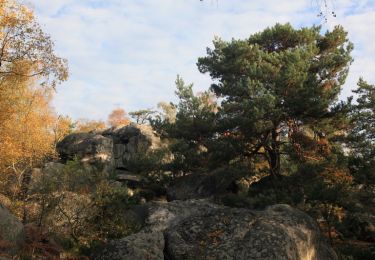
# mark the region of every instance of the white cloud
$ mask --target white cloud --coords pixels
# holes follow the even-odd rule
[[[319,21],[316,16],[318,10],[313,1],[307,0],[292,1],[280,0],[255,1],[235,0],[230,1],[218,0],[207,0],[203,2],[196,0],[177,1],[173,0],[79,0],[28,0],[35,8],[40,22],[56,43],[56,52],[69,60],[71,76],[69,81],[60,86],[54,103],[58,112],[69,115],[75,118],[84,117],[96,119],[105,119],[111,109],[119,105],[128,111],[153,106],[161,100],[174,100],[174,81],[177,74],[182,75],[187,82],[194,82],[197,90],[207,89],[211,83],[207,75],[200,75],[195,64],[198,57],[205,55],[205,48],[210,45],[215,34],[227,40],[233,38],[243,38],[278,22],[290,22],[296,26],[309,26]],[[371,72],[375,64],[375,51],[371,41],[375,36],[371,28],[375,21],[374,9],[371,0],[332,0],[338,19],[330,18],[328,27],[335,23],[342,23],[350,32],[349,36],[358,48],[355,53],[355,60],[344,93],[350,93],[350,88],[361,75],[375,82],[375,78]]]

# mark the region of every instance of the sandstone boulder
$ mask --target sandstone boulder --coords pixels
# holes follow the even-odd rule
[[[25,235],[24,228],[21,222],[13,215],[4,206],[0,204],[0,239],[2,246],[0,249],[0,252],[3,251],[3,253],[11,255],[16,253],[19,248],[21,247],[25,239]]]
[[[161,147],[161,143],[160,139],[153,131],[151,126],[145,125],[130,124],[126,126],[118,128],[111,128],[103,132],[103,136],[113,139],[113,155],[115,168],[121,170],[126,170],[131,171],[127,162],[133,158],[139,153],[144,154],[149,150],[156,149]]]
[[[219,208],[194,217],[188,218],[168,228],[165,233],[166,239],[166,250],[168,259],[268,259],[332,259],[337,258],[334,252],[328,245],[322,236],[316,223],[307,215],[286,205],[275,205],[263,211],[254,211],[236,208]]]
[[[321,234],[317,223],[306,214],[287,205],[274,205],[262,211],[258,211],[241,208],[230,208],[214,204],[207,200],[185,200],[187,201],[155,202],[142,206],[148,209],[142,210],[143,215],[146,211],[148,216],[143,216],[145,225],[140,233],[127,237],[125,243],[128,252],[134,249],[127,241],[134,240],[138,234],[141,238],[145,232],[153,238],[163,233],[164,244],[163,257],[150,259],[234,259],[238,260],[247,259],[291,259],[315,260],[337,259],[336,254]],[[123,251],[123,240],[117,240],[110,243],[99,255],[101,256],[108,252],[112,255]],[[151,240],[150,250],[162,244],[156,244]],[[113,258],[114,259],[148,259],[135,257],[128,258]]]
[[[122,239],[110,242],[99,254],[95,255],[92,259],[99,260],[139,260],[143,259],[152,260],[164,260],[164,238],[162,232],[147,233],[141,232],[126,237]]]
[[[102,168],[103,167],[111,166],[112,162],[112,157],[113,143],[112,139],[96,133],[74,133],[67,136],[61,141],[57,145],[57,150],[61,158],[64,162],[68,160],[74,159],[76,157],[84,163]]]
[[[159,137],[155,134],[150,126],[131,124],[130,125],[108,129],[102,132],[78,133],[74,133],[67,136],[57,144],[57,150],[63,162],[77,157],[86,165],[99,167],[117,171],[120,174],[125,172],[131,172],[132,170],[128,162],[138,154],[144,154],[150,150],[160,148],[162,144]]]

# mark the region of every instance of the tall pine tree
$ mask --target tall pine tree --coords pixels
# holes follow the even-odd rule
[[[349,66],[352,60],[350,53],[353,47],[347,38],[347,33],[339,26],[321,36],[319,27],[295,29],[289,24],[278,24],[244,40],[234,40],[227,42],[220,39],[214,39],[214,49],[207,49],[207,56],[199,59],[197,64],[201,73],[209,73],[215,83],[210,88],[222,101],[218,117],[219,133],[227,137],[228,142],[237,142],[237,155],[252,157],[258,154],[262,155],[268,162],[270,174],[275,177],[281,174],[281,157],[285,145],[292,145],[296,151],[301,147],[301,138],[297,138],[308,127],[314,140],[321,141],[325,138],[325,125],[320,122],[329,122],[328,118],[333,118],[335,114],[332,108],[335,104],[339,93],[348,73]]]

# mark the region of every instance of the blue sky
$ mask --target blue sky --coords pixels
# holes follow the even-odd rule
[[[202,2],[198,0],[27,0],[23,1],[34,8],[39,21],[47,33],[51,35],[58,55],[69,60],[70,79],[59,87],[54,102],[57,112],[74,118],[105,119],[113,108],[121,107],[128,111],[154,107],[160,101],[174,101],[174,82],[178,73],[188,82],[194,82],[196,91],[206,90],[210,85],[210,77],[199,73],[195,64],[198,57],[205,55],[206,48],[211,46],[212,39],[216,36],[229,40],[233,38],[244,38],[278,22],[283,23],[288,22],[297,27],[323,24],[323,30],[331,29],[335,24],[342,24],[349,33],[349,37],[355,45],[354,60],[349,77],[343,91],[343,96],[348,96],[361,75],[370,82],[375,83],[375,45],[373,41],[375,37],[375,0],[328,0],[330,11],[333,6],[338,18],[330,17],[327,24],[317,17],[319,0],[206,0]]]

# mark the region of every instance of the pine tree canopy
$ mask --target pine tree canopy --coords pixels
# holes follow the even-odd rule
[[[273,27],[267,28],[262,32],[251,35],[248,39],[226,42],[218,38],[213,41],[214,49],[207,48],[207,56],[199,58],[197,64],[200,72],[210,74],[214,82],[211,87],[212,91],[222,100],[219,116],[219,126],[221,132],[230,132],[232,136],[242,143],[241,153],[251,155],[262,152],[270,164],[271,174],[277,176],[280,172],[280,154],[285,137],[291,139],[293,133],[299,130],[301,126],[315,123],[332,116],[331,109],[337,101],[338,96],[347,76],[352,59],[350,54],[354,46],[347,40],[347,34],[342,27],[338,26],[322,35],[320,27],[315,26],[308,28],[295,29],[289,24],[277,24]]]

